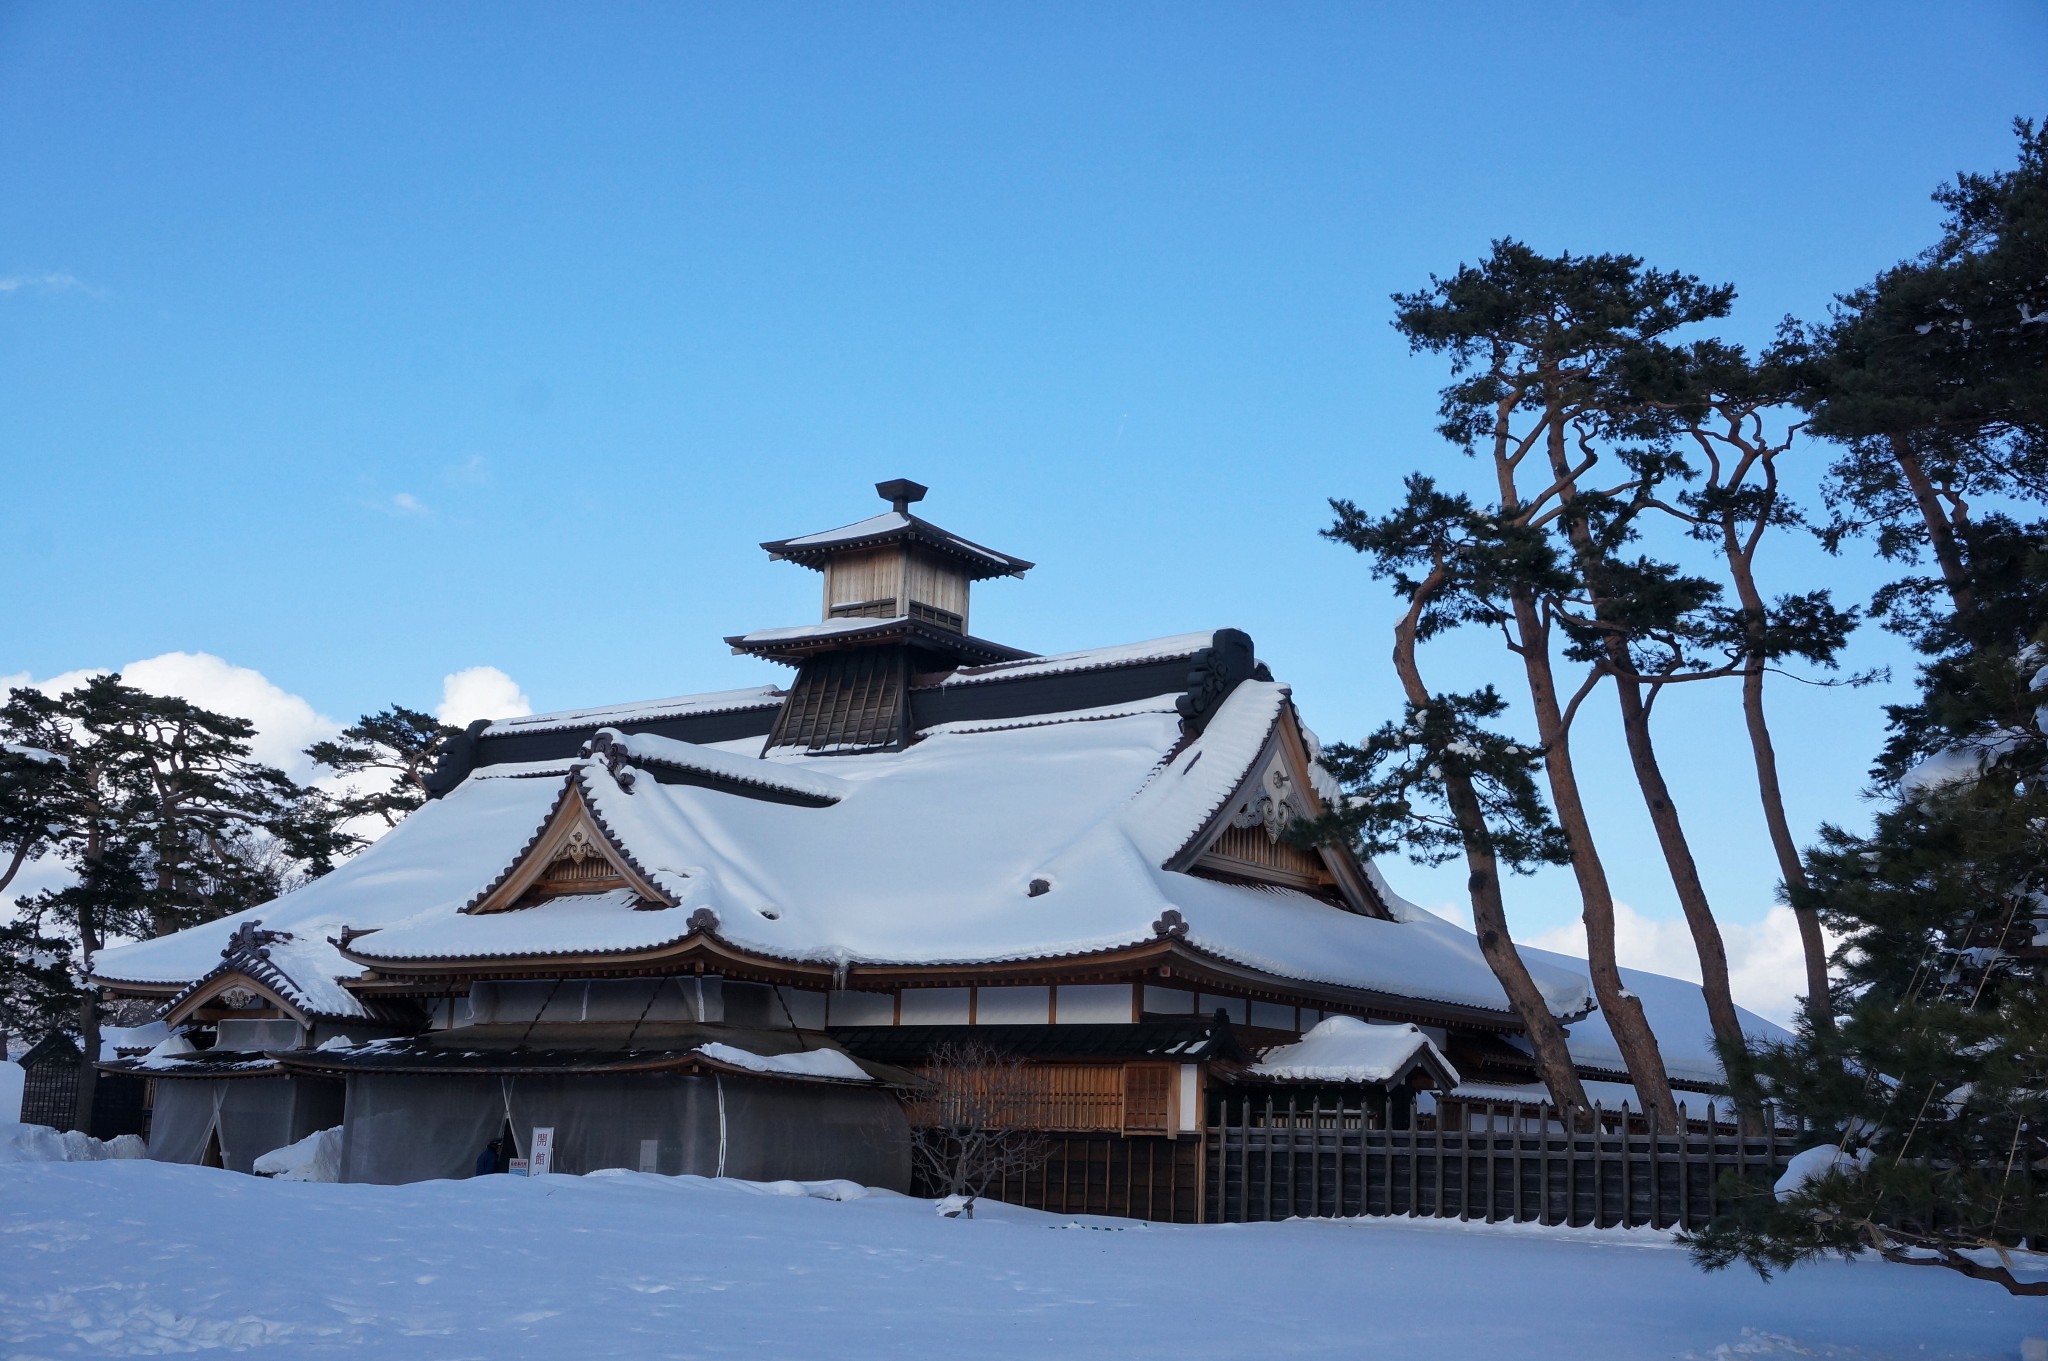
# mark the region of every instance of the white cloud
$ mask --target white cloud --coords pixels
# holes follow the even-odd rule
[[[423,516],[431,513],[430,508],[411,493],[402,491],[391,496],[383,508],[393,515]]]
[[[58,293],[56,292],[81,291],[93,296],[103,296],[104,290],[90,286],[67,271],[48,271],[39,273],[0,276],[0,296],[25,291]]]
[[[130,664],[123,672],[126,683],[153,693],[173,695],[215,711],[247,719],[256,726],[252,755],[303,780],[312,767],[302,754],[307,744],[334,736],[343,724],[316,711],[308,701],[279,687],[255,669],[236,666],[210,654],[175,652]]]
[[[1721,922],[1721,932],[1729,960],[1731,989],[1737,1003],[1770,1019],[1789,1024],[1797,1012],[1799,996],[1805,992],[1804,958],[1796,920],[1788,906],[1775,905],[1756,923]],[[1616,954],[1620,965],[1698,982],[1701,976],[1697,952],[1689,928],[1682,918],[1653,919],[1622,903],[1616,903]],[[1587,952],[1583,923],[1574,921],[1530,937],[1527,944],[1584,958]]]
[[[495,719],[523,716],[533,712],[529,699],[509,675],[494,666],[475,666],[444,676],[442,699],[435,712],[442,721],[462,726],[477,719]]]

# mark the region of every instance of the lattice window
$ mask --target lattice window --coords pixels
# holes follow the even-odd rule
[[[1123,1133],[1171,1133],[1173,1128],[1175,1083],[1177,1075],[1174,1066],[1169,1064],[1129,1064],[1123,1070]]]

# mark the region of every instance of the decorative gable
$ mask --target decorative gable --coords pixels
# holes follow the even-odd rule
[[[657,885],[613,837],[586,799],[579,780],[572,775],[546,822],[507,870],[465,909],[469,914],[484,914],[531,907],[557,897],[629,890],[650,906],[673,906],[677,899]]]
[[[235,1014],[245,1018],[284,1019],[305,1024],[311,1017],[295,996],[293,982],[271,958],[271,946],[292,940],[291,932],[263,930],[259,919],[241,922],[222,952],[222,963],[171,998],[157,1015],[173,1027],[197,1015]]]
[[[1279,884],[1314,892],[1328,891],[1334,880],[1319,851],[1287,842],[1285,831],[1296,821],[1316,816],[1321,804],[1306,787],[1305,778],[1290,770],[1283,744],[1275,742],[1225,809],[1207,844],[1195,858],[1195,866],[1239,878]]]
[[[1289,705],[1285,707],[1240,784],[1206,826],[1168,867],[1244,882],[1290,888],[1320,896],[1365,915],[1386,916],[1356,859],[1345,847],[1304,847],[1287,840],[1286,831],[1296,822],[1321,817],[1324,807],[1309,746]]]

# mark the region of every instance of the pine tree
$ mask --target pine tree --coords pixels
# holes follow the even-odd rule
[[[1501,240],[1484,259],[1409,295],[1396,295],[1396,326],[1416,350],[1448,357],[1455,379],[1442,393],[1440,433],[1467,455],[1487,459],[1497,497],[1490,514],[1516,529],[1560,529],[1570,550],[1559,561],[1587,563],[1590,507],[1658,476],[1662,465],[1641,458],[1621,469],[1622,487],[1589,487],[1586,480],[1602,461],[1597,437],[1619,428],[1614,399],[1632,356],[1677,329],[1725,313],[1733,290],[1706,286],[1690,276],[1648,269],[1630,256],[1543,256],[1520,242]],[[1615,952],[1615,906],[1604,864],[1585,808],[1571,746],[1573,721],[1598,682],[1613,676],[1642,711],[1643,722],[1631,728],[1631,750],[1647,744],[1647,702],[1630,666],[1629,640],[1615,632],[1611,600],[1570,603],[1572,580],[1541,581],[1507,572],[1496,577],[1502,607],[1498,625],[1524,673],[1553,804],[1566,837],[1581,898],[1594,989],[1642,1102],[1670,1126],[1678,1117],[1659,1049],[1638,999],[1623,985]],[[1713,998],[1719,937],[1699,893],[1686,902]],[[1568,698],[1557,674],[1554,638],[1561,630],[1584,641],[1589,631],[1601,646],[1567,649],[1567,658],[1589,664]],[[1565,616],[1573,607],[1600,622],[1574,625]],[[1734,1022],[1732,999],[1715,1017]]]
[[[1830,326],[1815,333],[1819,375],[1807,397],[1818,427],[1846,444],[1833,472],[1834,545],[1853,532],[1872,532],[1884,557],[1934,566],[1882,589],[1872,610],[1923,654],[1915,701],[1889,707],[1890,733],[1874,772],[1891,793],[1868,836],[1829,826],[1807,857],[1809,900],[1842,938],[1834,1031],[1804,1022],[1795,1041],[1760,1047],[1753,1060],[1760,1082],[1823,1137],[1826,1168],[1788,1181],[1782,1193],[1737,1186],[1725,1212],[1693,1241],[1696,1258],[1710,1270],[1743,1260],[1764,1274],[1827,1254],[1872,1250],[1892,1261],[1950,1269],[2018,1294],[2048,1295],[2048,1282],[2019,1280],[2007,1254],[2048,1235],[2048,1003],[2041,966],[2048,949],[2048,737],[2048,523],[2024,523],[2009,503],[2042,498],[2048,431],[2048,141],[2024,121],[2017,170],[1959,179],[1936,196],[1951,212],[1938,245],[1844,300]]]
[[[1870,1249],[1895,1262],[1946,1267],[2021,1294],[2048,1295],[2048,1282],[2021,1282],[2004,1254],[2048,1230],[2048,996],[2043,990],[2048,914],[2048,749],[2037,708],[2048,678],[2048,528],[1992,517],[1980,528],[1978,542],[2004,541],[2005,552],[1976,554],[1969,580],[1976,607],[1923,672],[1920,703],[1902,708],[1916,748],[1939,746],[1935,756],[1911,770],[1867,837],[1828,826],[1808,856],[1811,899],[1844,942],[1835,957],[1844,977],[1834,1033],[1804,1023],[1793,1042],[1761,1046],[1752,1061],[1766,1090],[1842,1151],[1841,1165],[1777,1197],[1761,1187],[1736,1187],[1731,1209],[1694,1240],[1695,1255],[1709,1270],[1744,1260],[1764,1274],[1820,1255]]]
[[[378,816],[388,828],[421,806],[429,796],[424,779],[433,769],[447,740],[463,731],[417,710],[395,705],[373,714],[363,716],[334,740],[317,742],[304,751],[314,762],[346,777],[369,777],[350,782],[360,787],[335,799],[345,818]]]
[[[1325,762],[1349,795],[1344,807],[1300,832],[1308,839],[1359,844],[1371,855],[1400,849],[1426,864],[1462,857],[1468,869],[1468,888],[1480,949],[1522,1023],[1553,1104],[1570,1121],[1591,1110],[1560,1024],[1516,949],[1509,931],[1500,874],[1566,862],[1571,852],[1537,792],[1532,773],[1543,755],[1488,728],[1507,706],[1490,686],[1467,694],[1432,692],[1421,671],[1417,644],[1464,623],[1501,624],[1505,583],[1545,575],[1547,554],[1539,533],[1474,508],[1468,499],[1440,492],[1426,477],[1412,476],[1404,505],[1376,520],[1346,501],[1331,502],[1337,520],[1323,534],[1370,557],[1374,576],[1390,580],[1405,606],[1396,624],[1393,659],[1407,702],[1402,721],[1384,726],[1362,744],[1325,747]]]
[[[1973,505],[2001,497],[2048,498],[2048,294],[2048,126],[2018,120],[2019,161],[2011,171],[1961,175],[1933,195],[1947,215],[1937,244],[1840,300],[1833,317],[1810,338],[1821,360],[1805,398],[1817,432],[1845,443],[1831,472],[1831,547],[1853,534],[1872,533],[1882,556],[1908,562],[1931,558],[1938,577],[1910,579],[1879,602],[1910,629],[1934,592],[1945,592],[1954,611],[1967,616],[1976,606],[1970,568]]]
[[[328,800],[249,756],[253,725],[171,697],[151,695],[103,674],[56,698],[32,689],[15,689],[0,710],[0,741],[44,755],[33,758],[62,776],[44,795],[43,854],[54,855],[69,873],[69,882],[19,901],[0,964],[0,992],[14,1009],[34,1009],[29,1029],[67,1029],[79,1037],[89,1058],[99,1052],[100,1005],[88,981],[93,955],[113,940],[163,934],[260,903],[327,869],[350,845]],[[81,1081],[76,1124],[90,1127],[95,1071],[88,1064]]]
[[[1689,443],[1698,459],[1699,481],[1660,507],[1680,519],[1694,537],[1715,547],[1726,566],[1736,601],[1704,629],[1706,640],[1726,651],[1741,682],[1742,705],[1766,828],[1780,871],[1782,889],[1799,927],[1807,981],[1808,1015],[1817,1027],[1831,1026],[1829,959],[1818,911],[1808,899],[1806,870],[1786,810],[1775,746],[1764,703],[1766,675],[1791,659],[1832,671],[1859,620],[1856,610],[1839,608],[1826,588],[1766,599],[1757,577],[1757,558],[1772,535],[1805,529],[1806,519],[1782,486],[1780,466],[1805,439],[1805,424],[1793,407],[1810,377],[1811,354],[1795,328],[1788,327],[1754,360],[1741,347],[1710,339],[1681,347],[1647,346],[1631,359],[1626,400],[1664,414],[1675,436]],[[1872,678],[1860,675],[1847,681],[1854,686]]]

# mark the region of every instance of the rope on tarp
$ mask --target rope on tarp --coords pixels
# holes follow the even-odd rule
[[[671,980],[667,978],[657,978],[645,1004],[624,1042],[625,1051],[630,1054],[632,1050],[632,1043],[640,1027],[644,1022],[661,990],[663,984]],[[681,990],[678,981],[679,995]]]
[[[716,1176],[722,1178],[726,1175],[727,1153],[727,1118],[721,1076],[713,1072],[716,1093],[719,1127],[719,1138]]]
[[[519,1040],[517,1048],[524,1049],[531,1032],[547,1009],[564,980],[558,977],[553,982],[534,1016],[528,1023]]]

